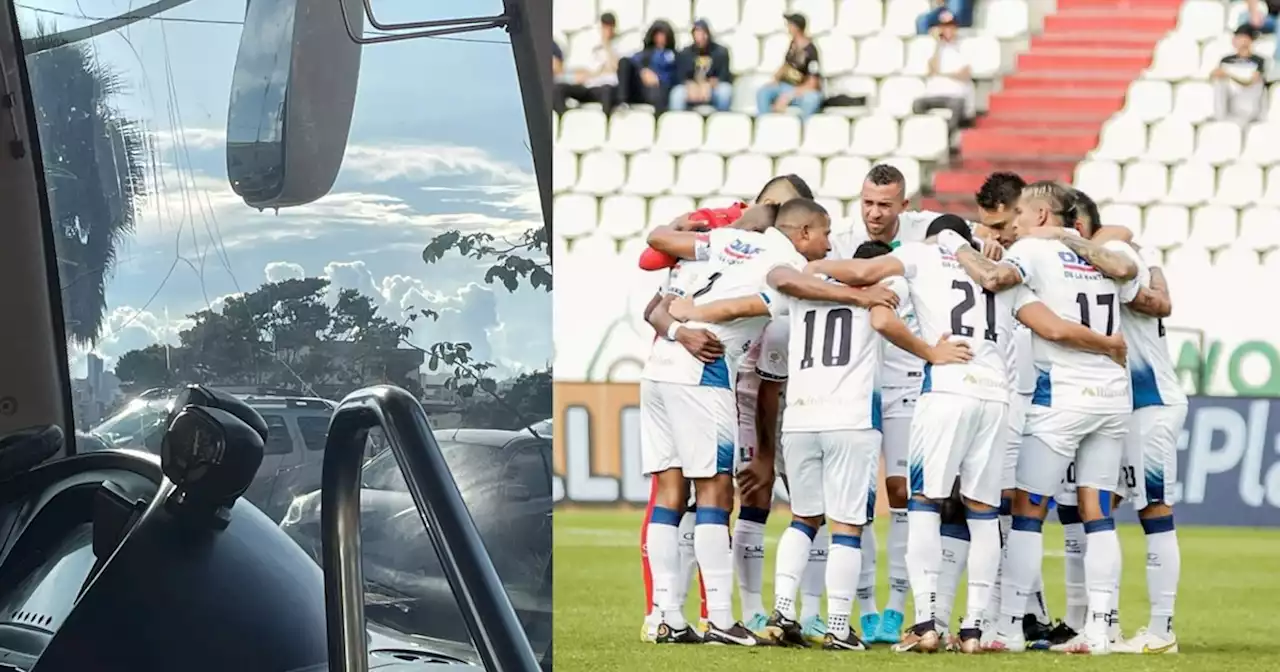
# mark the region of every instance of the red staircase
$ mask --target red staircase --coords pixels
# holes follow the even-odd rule
[[[1178,11],[1184,0],[1057,0],[1057,12],[1045,18],[1043,33],[1032,38],[1028,50],[1018,56],[1015,71],[1003,79],[1002,89],[989,97],[988,113],[961,134],[959,159],[933,175],[933,198],[925,198],[922,208],[972,215],[974,194],[991,171],[1012,170],[1030,181],[1051,178],[1070,182],[1076,164],[1096,146],[1102,124],[1124,106],[1128,86],[1150,63],[1155,44],[1176,25]]]

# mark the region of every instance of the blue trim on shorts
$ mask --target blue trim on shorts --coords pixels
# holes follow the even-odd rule
[[[1139,519],[1145,535],[1150,535],[1175,531],[1174,519],[1172,515],[1146,519]]]
[[[1100,509],[1104,517],[1110,517],[1112,514],[1112,493],[1104,490],[1099,490],[1098,493]]]
[[[1134,410],[1146,407],[1164,405],[1153,368],[1145,362],[1131,362],[1130,371],[1133,406]]]
[[[1036,372],[1037,376],[1035,389],[1032,394],[1032,404],[1047,407],[1051,406],[1052,398],[1052,385],[1049,371],[1036,368]]]
[[[1011,530],[1035,533],[1042,533],[1043,521],[1037,518],[1025,516],[1013,515],[1011,523]]]
[[[830,541],[831,545],[844,546],[857,549],[862,549],[861,537],[856,535],[844,534],[831,534]]]
[[[872,428],[878,431],[882,431],[883,426],[882,407],[882,395],[880,389],[875,389],[872,394],[871,403],[871,418]]]
[[[932,376],[931,378],[932,367],[932,363],[925,363],[923,366],[922,373],[921,394],[928,393],[932,391]]]
[[[730,512],[724,508],[704,506],[698,509],[695,516],[695,525],[719,525],[728,526],[730,517]]]
[[[1165,479],[1164,466],[1159,464],[1148,465],[1144,470],[1146,504],[1159,503],[1167,503],[1165,488]]]
[[[717,445],[716,468],[716,474],[733,474],[735,458],[735,442],[730,438],[728,441],[721,440]]]
[[[878,493],[874,483],[868,492],[867,517],[867,525],[874,521],[877,497]]]
[[[650,516],[650,524],[671,525],[669,526],[678,527],[682,516],[680,512],[668,508],[655,506],[652,510]]]
[[[1088,521],[1083,524],[1085,533],[1089,534],[1108,531],[1114,531],[1116,526],[1113,518],[1108,517],[1097,520]]]
[[[704,365],[699,385],[716,388],[731,389],[729,371],[724,357],[722,357]]]

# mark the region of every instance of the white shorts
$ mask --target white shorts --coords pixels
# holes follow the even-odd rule
[[[910,419],[914,414],[914,410],[920,397],[920,386],[913,387],[902,387],[884,388],[880,389],[881,399],[881,419],[902,418]]]
[[[1057,498],[1060,503],[1074,504],[1074,487],[1079,486],[1114,492],[1119,484],[1123,442],[1130,413],[1108,414],[1090,414],[1032,405],[1028,411],[1023,440],[1019,450],[1016,476],[1017,488],[1034,495]]]
[[[702,479],[732,472],[734,460],[736,417],[734,394],[729,389],[642,380],[640,387],[640,431],[643,472],[649,474],[680,468],[687,479]]]
[[[801,517],[812,517],[822,515],[837,522],[853,525],[864,525],[869,519],[869,511],[874,505],[870,498],[879,459],[880,432],[874,430],[840,430],[825,432],[795,432],[782,434],[782,450],[790,467],[788,478],[792,514]]]
[[[1000,481],[1003,458],[1003,439],[1007,434],[1008,402],[982,400],[955,394],[934,392],[921,395],[912,424],[910,439],[910,493],[937,500],[949,499],[958,476],[962,496],[992,506],[1000,504]]]
[[[1002,469],[1001,486],[1002,490],[1016,489],[1016,472],[1018,449],[1021,444],[1025,426],[1026,412],[1030,405],[1030,395],[1012,394],[1010,399],[1004,457]]]
[[[887,388],[882,390],[882,451],[886,471],[885,478],[907,478],[908,470],[911,420],[920,396],[918,388]]]
[[[1122,463],[1123,486],[1120,491],[1122,496],[1138,510],[1155,503],[1170,503],[1169,491],[1176,480],[1177,466],[1177,443],[1185,422],[1188,409],[1186,405],[1171,406],[1151,406],[1135,409],[1130,419],[1129,430],[1124,442],[1124,457]]]

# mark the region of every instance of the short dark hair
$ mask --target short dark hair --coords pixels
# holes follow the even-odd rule
[[[1077,189],[1073,193],[1075,204],[1076,221],[1082,212],[1088,219],[1090,228],[1087,233],[1089,237],[1096,233],[1102,225],[1099,209],[1095,201],[1085,193]]]
[[[899,186],[905,198],[906,192],[906,179],[900,169],[888,164],[877,164],[871,168],[867,174],[865,179],[875,185],[880,186],[893,185],[895,184]]]
[[[976,204],[982,209],[991,211],[996,210],[1002,205],[1007,209],[1012,209],[1016,204],[1022,190],[1026,185],[1025,180],[1015,173],[1009,172],[994,172],[987,177],[975,195]]]
[[[853,256],[856,259],[870,259],[885,255],[892,253],[893,249],[890,245],[881,241],[870,240],[862,243],[856,250]]]
[[[801,178],[794,174],[787,174],[774,177],[767,182],[757,196],[754,202],[758,203],[762,200],[771,192],[784,185],[784,182],[794,193],[794,197],[813,200],[814,193],[808,184]]]
[[[815,216],[829,217],[829,213],[822,205],[811,199],[805,198],[797,198],[786,201],[779,207],[775,223],[780,226],[787,224],[794,218],[804,218]]]
[[[616,27],[617,20],[615,14],[611,12],[606,12],[601,14],[599,20],[600,24],[613,27]]]
[[[928,227],[926,233],[926,238],[939,235],[942,231],[947,230],[953,231],[962,237],[965,241],[971,245],[973,244],[972,232],[971,228],[967,222],[959,216],[952,214],[942,214],[935,218]]]

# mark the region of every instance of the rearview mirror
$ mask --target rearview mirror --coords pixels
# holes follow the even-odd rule
[[[337,178],[348,138],[361,61],[361,46],[351,39],[350,34],[362,35],[365,17],[361,0],[251,0],[248,8],[234,70],[229,104],[226,146],[228,178],[233,190],[252,208],[278,208],[307,204],[327,194]]]

